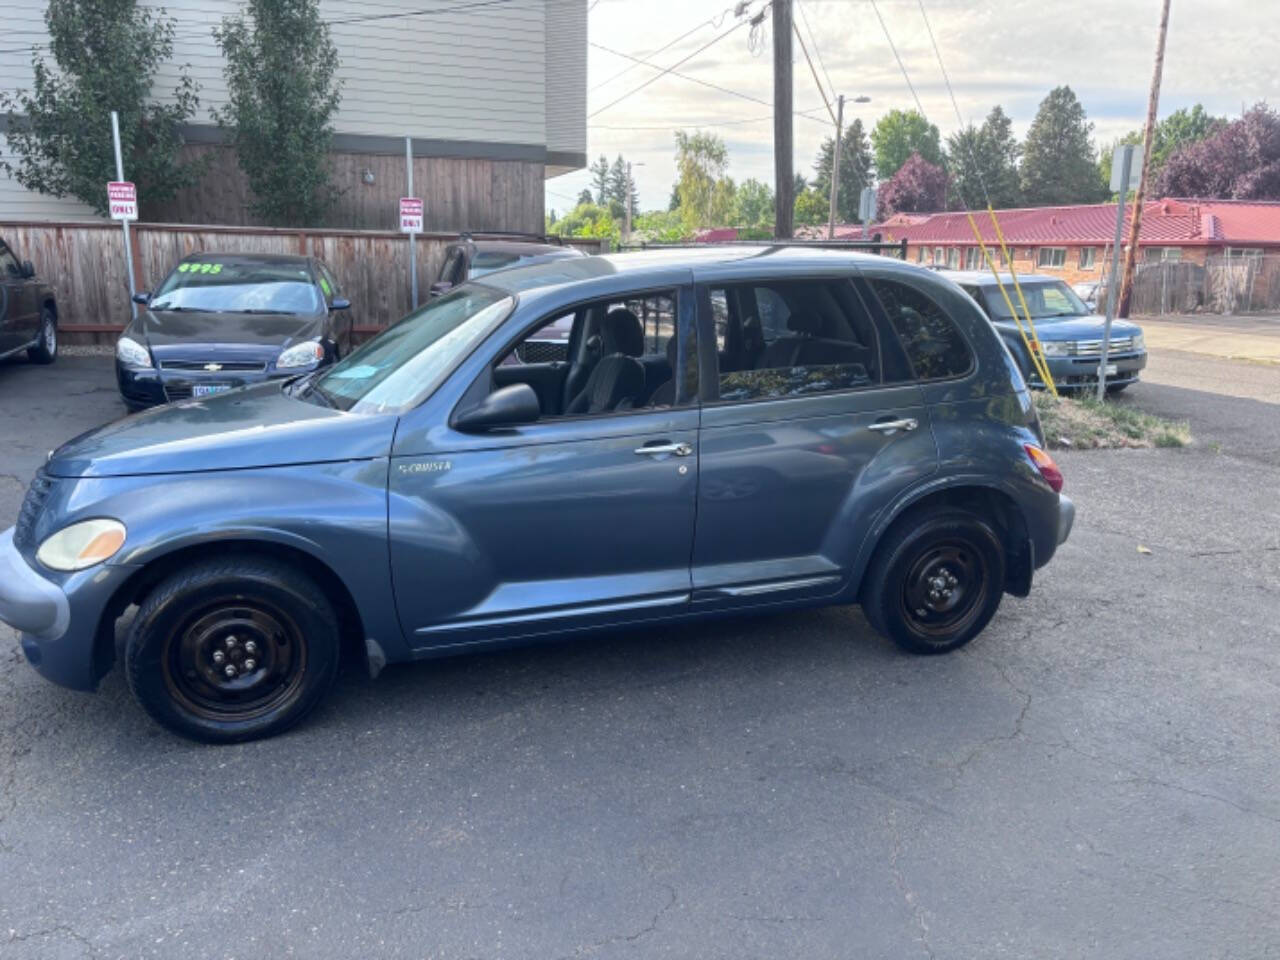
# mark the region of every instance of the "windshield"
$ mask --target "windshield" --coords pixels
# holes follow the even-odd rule
[[[433,392],[454,367],[510,313],[515,299],[499,290],[469,283],[427,303],[386,330],[311,381],[305,381],[298,396],[317,396],[322,403],[358,413],[398,412],[411,407]]]
[[[313,315],[322,312],[324,305],[306,264],[235,262],[181,262],[150,300],[149,308],[154,311],[190,311],[301,314]]]
[[[1081,316],[1090,314],[1090,310],[1069,286],[1060,281],[1046,282],[1020,282],[1020,286],[1032,319],[1039,320]],[[982,287],[984,301],[988,314],[994,319],[1011,319],[1007,304],[998,287]],[[1012,283],[1006,283],[1004,288],[1018,308],[1018,312],[1021,317],[1021,308]]]

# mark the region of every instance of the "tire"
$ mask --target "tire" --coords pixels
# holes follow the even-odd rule
[[[1002,600],[1007,560],[1001,540],[987,519],[977,512],[954,506],[924,507],[900,519],[883,538],[872,559],[862,593],[862,606],[870,624],[906,652],[928,655],[946,653],[965,645],[985,628]]]
[[[1131,384],[1126,383],[1122,384],[1107,385],[1106,389],[1106,393],[1110,395],[1117,395],[1125,390]]]
[[[45,305],[41,310],[40,325],[37,344],[27,350],[29,360],[34,363],[45,364],[53,363],[57,355],[58,344],[56,320],[56,316],[52,308]]]
[[[156,586],[143,602],[127,639],[125,657],[127,682],[137,701],[157,722],[176,733],[204,742],[227,743],[268,737],[283,732],[303,719],[325,695],[336,677],[340,650],[340,632],[333,608],[314,581],[287,564],[267,558],[240,556],[215,559],[182,568]]]

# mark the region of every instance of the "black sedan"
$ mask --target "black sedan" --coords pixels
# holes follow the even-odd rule
[[[154,293],[139,293],[135,298],[142,307],[116,343],[117,381],[126,406],[133,410],[180,399],[198,398],[247,384],[304,373],[334,362],[351,345],[350,301],[342,297],[334,274],[318,259],[300,256],[245,254],[193,254],[179,263]]]

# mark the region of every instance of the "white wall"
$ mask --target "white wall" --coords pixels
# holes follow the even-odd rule
[[[586,0],[497,0],[489,6],[440,14],[371,18],[408,12],[459,7],[457,0],[321,0],[321,14],[330,25],[342,61],[343,97],[334,125],[337,133],[493,143],[544,146],[553,151],[585,152]],[[163,0],[168,15],[176,21],[174,55],[157,74],[152,93],[163,101],[172,89],[181,64],[200,85],[201,108],[193,123],[212,124],[209,109],[225,102],[221,54],[211,36],[211,27],[238,9],[238,0]],[[0,0],[0,22],[15,26],[0,38],[0,90],[31,87],[30,44],[47,42],[40,5],[29,0]],[[87,207],[50,198],[32,196],[0,173],[0,219],[86,217]]]

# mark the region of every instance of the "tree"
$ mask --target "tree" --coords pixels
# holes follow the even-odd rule
[[[1237,120],[1227,124],[1204,140],[1184,145],[1169,156],[1154,186],[1156,195],[1229,199],[1280,200],[1280,114],[1260,102]]]
[[[841,139],[840,181],[837,199],[837,217],[842,223],[854,222],[857,218],[861,189],[873,184],[872,167],[872,156],[865,131],[860,120],[856,118],[849,127],[844,130]],[[815,165],[814,189],[821,195],[828,197],[828,211],[834,155],[834,137],[827,137],[822,144]]]
[[[668,211],[673,212],[678,210],[680,205],[679,186],[678,182],[673,184],[669,200]]]
[[[948,184],[948,174],[944,169],[926,160],[917,153],[913,153],[892,178],[880,185],[878,192],[878,215],[884,218],[900,212],[931,212],[944,210]]]
[[[829,197],[813,188],[808,188],[796,196],[794,204],[794,220],[796,225],[813,226],[827,222],[829,214]]]
[[[793,195],[797,197],[805,191],[808,187],[808,183],[806,177],[802,174],[798,172],[794,174],[793,187]]]
[[[1024,144],[1021,171],[1021,183],[1025,202],[1030,205],[1055,205],[1097,202],[1105,196],[1105,185],[1101,183],[1090,138],[1093,128],[1070,86],[1061,86],[1052,90],[1041,102]]]
[[[732,221],[735,226],[744,227],[772,227],[774,219],[774,192],[770,186],[754,178],[749,178],[739,185],[736,192]]]
[[[171,57],[175,21],[132,0],[50,0],[44,14],[54,66],[49,65],[32,50],[33,89],[0,96],[0,108],[8,112],[7,140],[16,163],[0,162],[0,166],[27,189],[58,197],[74,197],[92,206],[99,214],[107,214],[106,181],[117,179],[108,117],[111,110],[118,112],[125,175],[136,183],[142,202],[162,202],[197,181],[205,165],[179,161],[180,124],[196,113],[198,87],[182,66],[174,90],[161,103],[150,100],[156,69]]]
[[[942,167],[944,163],[938,128],[929,122],[922,114],[915,110],[906,111],[895,109],[884,115],[877,123],[870,136],[874,157],[874,167],[877,177],[884,182],[893,177],[913,153],[918,153],[923,159],[936,166]]]
[[[575,236],[609,238],[616,244],[620,238],[620,230],[616,221],[605,207],[594,204],[579,204],[574,210],[567,212],[555,225],[555,234],[562,236]]]
[[[594,188],[594,195],[595,203],[602,206],[607,202],[609,191],[609,182],[610,166],[606,156],[602,153],[597,160],[588,167],[588,171],[591,176],[591,183]]]
[[[631,194],[632,207],[633,211],[638,210],[639,202],[634,183],[628,183],[627,165],[620,153],[609,170],[607,181],[607,198],[612,208],[615,204],[620,217],[626,206],[628,193]]]
[[[228,100],[225,107],[212,112],[219,125],[226,129],[253,196],[251,210],[270,224],[296,226],[320,223],[338,195],[331,182],[329,152],[333,133],[332,120],[341,99],[341,81],[335,76],[340,62],[327,25],[320,16],[317,0],[248,0],[240,14],[225,18],[213,34],[223,53]]]
[[[577,203],[579,205],[593,203],[594,198],[590,190],[585,188],[578,194]]]
[[[1147,174],[1153,183],[1157,180],[1169,158],[1184,146],[1202,141],[1223,128],[1228,122],[1224,119],[1210,115],[1201,104],[1196,104],[1190,110],[1183,108],[1172,113],[1157,124],[1153,135],[1152,156]],[[1143,140],[1143,130],[1132,130],[1103,150],[1099,158],[1099,166],[1103,184],[1110,184],[1112,168],[1112,157],[1116,147],[1125,144],[1140,145]]]
[[[727,150],[723,140],[714,133],[675,131],[677,184],[680,201],[679,210],[688,230],[726,223],[732,210],[733,189],[731,180],[725,183],[728,164]]]
[[[947,167],[952,179],[952,205],[973,208],[985,207],[989,201],[996,209],[1017,206],[1021,200],[1017,164],[1021,149],[1012,133],[1010,119],[997,104],[980,127],[970,125],[947,138]]]

